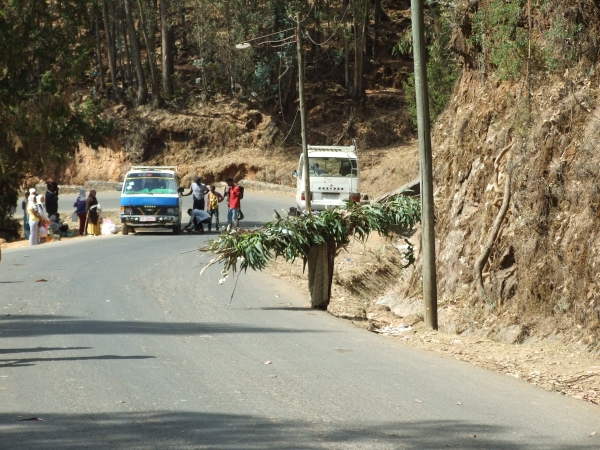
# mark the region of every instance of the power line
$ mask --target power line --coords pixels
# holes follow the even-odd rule
[[[293,130],[298,114],[300,110],[299,107],[296,112],[296,114],[293,121],[291,125],[288,133],[281,143],[280,143],[278,147],[282,147],[285,142],[288,138]],[[294,140],[294,141],[297,145],[299,143]]]
[[[315,1],[311,6],[311,7],[306,15],[305,19],[299,21],[294,18],[292,14],[289,15],[288,18],[295,22],[297,24],[301,24],[305,22],[309,17],[312,10],[315,4]]]
[[[306,34],[309,40],[314,44],[318,46],[323,46],[333,39],[335,36],[343,21],[350,7],[350,3],[348,3],[347,7],[338,24],[336,28],[328,39],[324,42],[320,44],[316,42],[311,38],[310,34],[306,30]]]

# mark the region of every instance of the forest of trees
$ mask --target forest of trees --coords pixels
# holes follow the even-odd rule
[[[363,73],[365,59],[377,54],[379,26],[385,17],[380,0],[126,0],[8,0],[0,6],[0,189],[0,232],[8,233],[15,226],[8,220],[16,203],[17,188],[25,175],[37,172],[49,161],[63,161],[72,156],[81,140],[95,148],[112,132],[111,122],[101,114],[109,102],[120,102],[132,107],[145,104],[157,108],[182,108],[190,98],[207,99],[217,93],[250,97],[264,108],[279,109],[283,115],[295,111],[297,68],[294,40],[295,13],[300,11],[305,31],[306,63],[319,68],[318,74],[326,74],[334,69],[341,73],[350,96],[358,101],[364,96]],[[269,36],[246,50],[236,50],[235,44],[261,36]]]
[[[371,57],[377,52],[378,34],[382,13],[381,0],[299,0],[295,1],[279,0],[98,0],[94,1],[70,0],[57,2],[28,0],[15,0],[2,7],[0,41],[2,55],[3,87],[26,92],[73,93],[93,84],[93,95],[105,94],[107,98],[139,105],[149,102],[158,107],[173,99],[180,84],[175,73],[176,61],[183,65],[183,73],[191,72],[200,90],[210,92],[250,91],[261,101],[269,101],[279,84],[284,91],[292,88],[295,77],[295,49],[293,45],[280,45],[283,38],[294,36],[294,13],[300,12],[310,33],[306,35],[312,58],[318,60],[320,69],[325,71],[342,62],[345,66],[345,83],[356,97],[363,95],[362,73],[365,57]],[[270,36],[262,46],[260,41],[248,51],[236,51],[235,44],[264,35]],[[374,38],[368,43],[369,27]]]

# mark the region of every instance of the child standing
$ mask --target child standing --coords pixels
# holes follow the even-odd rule
[[[219,217],[218,204],[224,200],[224,197],[220,193],[216,192],[214,184],[209,187],[208,200],[208,212],[211,217],[211,221],[208,225],[209,229],[209,233],[211,231],[212,219],[214,216],[215,220],[216,231],[219,231]]]

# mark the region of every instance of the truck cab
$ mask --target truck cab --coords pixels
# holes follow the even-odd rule
[[[356,144],[349,146],[308,146],[309,174],[311,197],[311,209],[317,211],[331,208],[344,206],[347,200],[356,202],[360,201],[359,165]],[[298,169],[293,173],[297,180],[296,202],[298,211],[304,211],[306,208],[304,160],[302,153],[299,158]]]
[[[181,209],[182,201],[181,194],[184,189],[179,186],[176,166],[132,166],[125,178],[123,185],[117,189],[121,191],[120,206],[120,216],[123,229],[122,234],[126,235],[136,228],[170,228],[174,234],[180,234],[182,213]]]

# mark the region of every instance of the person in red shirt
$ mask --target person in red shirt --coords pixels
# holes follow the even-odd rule
[[[240,202],[242,194],[241,189],[238,185],[234,184],[233,178],[230,177],[226,179],[227,187],[225,191],[225,195],[228,199],[228,204],[229,206],[227,220],[227,231],[238,227],[238,223],[240,208],[241,207]]]

